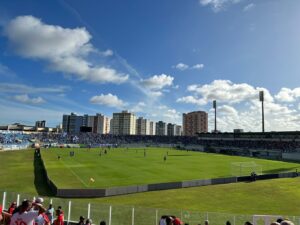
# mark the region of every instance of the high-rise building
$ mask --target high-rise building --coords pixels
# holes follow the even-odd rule
[[[46,126],[46,121],[44,120],[40,121],[36,121],[35,126],[37,128],[45,128]]]
[[[83,125],[83,116],[79,116],[74,113],[69,114],[71,115],[63,115],[63,122],[62,120],[63,130],[64,132],[73,133],[79,133],[80,131],[80,127],[84,126]]]
[[[196,136],[198,132],[199,133],[203,133],[208,132],[208,115],[206,112],[202,111],[195,111],[185,114],[184,112],[183,117],[183,135],[186,136]]]
[[[167,125],[166,123],[162,121],[158,121],[157,123],[156,121],[156,134],[154,135],[163,136],[167,135]]]
[[[149,135],[156,135],[156,123],[152,121],[150,121],[149,124],[150,128],[149,126]]]
[[[92,128],[92,132],[94,133],[103,134],[109,134],[110,130],[110,118],[107,117],[101,114],[98,114],[98,113],[94,116],[88,116],[87,122],[87,126]]]
[[[150,121],[147,119],[142,118],[144,117],[139,117],[136,121],[136,135],[149,135],[150,133]]]
[[[175,131],[176,125],[174,124],[168,123],[167,126],[167,135],[170,136],[175,136]]]
[[[112,130],[112,134],[119,135],[135,135],[136,133],[136,117],[134,114],[127,111],[123,111],[120,113],[113,113]]]
[[[182,126],[178,125],[176,125],[175,130],[175,136],[182,136]]]

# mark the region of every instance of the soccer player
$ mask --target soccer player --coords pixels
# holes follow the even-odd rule
[[[32,204],[29,200],[24,200],[21,205],[19,211],[13,214],[13,215],[11,218],[10,225],[33,225],[34,223],[35,218],[39,216],[39,214],[40,214],[46,211],[46,210],[41,204],[37,203],[33,203],[33,205],[39,210],[34,210],[30,211]]]

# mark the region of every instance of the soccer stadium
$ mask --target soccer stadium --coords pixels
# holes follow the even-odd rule
[[[149,1],[131,0],[31,0],[27,1],[3,0],[0,5],[0,225],[253,225],[300,225],[300,106],[299,21],[300,1],[284,0],[153,0]]]

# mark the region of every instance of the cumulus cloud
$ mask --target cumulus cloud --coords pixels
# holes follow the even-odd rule
[[[186,64],[182,63],[179,63],[175,66],[173,66],[177,69],[183,71],[189,68],[190,67]]]
[[[177,65],[173,66],[173,68],[183,71],[190,69],[191,70],[200,70],[204,68],[204,64],[197,64],[190,66],[186,64],[182,63],[178,63]]]
[[[101,65],[95,65],[88,60],[88,56],[92,53],[100,52],[93,47],[90,41],[92,37],[88,31],[84,28],[76,28],[72,29],[59,26],[45,24],[38,18],[31,16],[19,16],[10,21],[5,27],[4,34],[9,40],[16,53],[26,58],[40,59],[48,62],[48,65],[52,70],[62,72],[73,76],[80,80],[85,80],[95,82],[104,83],[108,82],[115,83],[121,83],[126,81],[129,76],[122,74],[111,68]],[[108,56],[113,54],[111,50],[107,50],[101,54]]]
[[[141,81],[142,86],[150,90],[159,90],[164,88],[165,87],[171,86],[173,83],[174,77],[164,74],[160,74],[162,75],[155,75],[147,79]]]
[[[276,100],[283,102],[292,102],[296,101],[296,99],[300,97],[300,89],[299,87],[294,89],[285,88],[281,88],[281,89],[277,95],[275,95]]]
[[[214,12],[218,12],[225,9],[226,6],[232,4],[236,4],[242,1],[240,0],[199,0],[199,3],[204,6],[210,6]]]
[[[196,97],[192,96],[186,96],[184,97],[179,98],[175,101],[182,103],[188,103],[198,105],[200,106],[205,105],[208,103],[202,99],[197,99]]]
[[[115,95],[113,95],[110,93],[106,95],[103,94],[96,96],[91,97],[90,102],[93,104],[97,104],[104,105],[110,107],[117,108],[119,109],[125,107],[127,104],[120,99]]]
[[[204,64],[196,64],[191,67],[193,69],[203,69],[204,68]]]
[[[258,99],[258,92],[262,89],[265,93],[265,101],[273,101],[273,98],[267,89],[261,88],[257,87],[257,88],[245,83],[235,84],[228,80],[214,80],[211,84],[199,85],[195,84],[188,86],[187,90],[195,94],[194,98],[204,103],[207,103],[213,100],[218,100],[219,102],[223,102],[231,104],[238,103],[243,101],[248,100]]]
[[[265,102],[264,106],[265,112],[265,126],[267,131],[294,130],[299,130],[300,124],[300,116],[297,104],[289,105],[285,103],[295,102],[300,95],[300,91],[299,88],[292,89],[282,88],[274,98],[266,88],[254,87],[245,83],[236,83],[226,80],[215,80],[209,84],[199,85],[196,84],[188,86],[187,90],[194,95],[185,96],[177,99],[177,102],[193,104],[197,106],[209,107],[209,127],[213,128],[214,124],[214,111],[212,108],[212,100],[217,100],[218,103],[217,112],[218,129],[224,131],[231,131],[236,128],[240,128],[246,131],[261,131],[261,103],[258,96],[260,90],[263,90],[265,94]]]
[[[40,97],[35,98],[31,98],[26,94],[22,94],[24,95],[15,95],[13,98],[15,101],[26,104],[40,104],[45,103],[45,100],[44,99]]]

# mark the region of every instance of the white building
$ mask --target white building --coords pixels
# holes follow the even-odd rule
[[[156,135],[156,123],[152,121],[150,121],[149,124],[149,135]]]
[[[134,114],[127,111],[123,111],[120,113],[113,113],[112,128],[112,134],[119,135],[135,135],[136,133],[136,117]]]
[[[144,117],[139,117],[136,121],[136,135],[150,135],[150,121],[147,119],[142,118]]]
[[[98,114],[98,113],[94,116],[88,116],[87,122],[87,126],[92,128],[92,132],[94,133],[103,134],[109,134],[110,132],[110,118],[107,117],[101,114]]]

